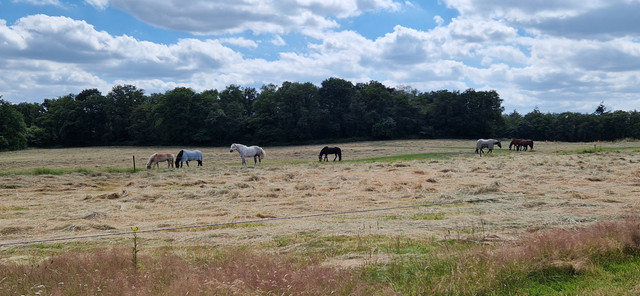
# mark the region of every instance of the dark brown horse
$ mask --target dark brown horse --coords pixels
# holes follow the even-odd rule
[[[509,146],[509,150],[511,150],[513,145],[516,150],[516,151],[520,151],[521,148],[523,151],[527,151],[527,148],[530,147],[532,151],[533,149],[534,142],[530,139],[512,139],[512,140]]]
[[[335,154],[334,161],[338,158],[340,162],[341,160],[341,149],[338,147],[331,147],[325,146],[320,152],[318,156],[319,158],[319,162],[323,160],[323,154],[324,156],[324,161],[328,161],[328,154]]]

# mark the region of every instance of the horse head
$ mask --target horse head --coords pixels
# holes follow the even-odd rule
[[[147,169],[151,169],[152,165],[151,165],[156,155],[156,153],[155,153],[151,155],[148,160],[146,164]]]
[[[175,167],[178,168],[183,155],[183,150],[180,150],[175,159]]]
[[[495,145],[496,145],[500,148],[502,148],[501,143],[498,139],[495,143]]]
[[[230,147],[230,153],[235,151],[236,149],[237,151],[237,146],[234,142]]]

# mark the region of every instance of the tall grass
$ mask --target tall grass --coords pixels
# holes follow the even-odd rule
[[[586,228],[575,230],[555,230],[539,234],[534,234],[517,242],[496,246],[488,246],[481,243],[463,244],[456,248],[441,248],[432,253],[400,257],[387,264],[374,264],[367,267],[365,272],[372,282],[390,283],[395,290],[407,295],[545,295],[549,294],[568,295],[592,294],[596,291],[603,292],[595,294],[610,295],[623,294],[637,288],[640,283],[640,230],[637,222],[629,221],[624,223],[600,223]]]
[[[302,261],[286,256],[277,256],[238,249],[222,252],[215,250],[206,250],[217,254],[213,257],[198,250],[191,250],[191,256],[201,258],[187,260],[170,253],[162,253],[138,256],[138,270],[131,263],[130,250],[123,248],[106,251],[97,251],[89,253],[69,253],[52,257],[36,264],[24,265],[12,263],[0,264],[0,295],[92,295],[255,295],[259,294],[274,295],[328,295],[332,294],[341,295],[392,295],[390,288],[377,284],[370,284],[359,279],[358,274],[352,271],[321,266],[316,259]]]
[[[534,233],[517,241],[490,246],[477,238],[458,240],[416,240],[398,236],[319,237],[311,234],[279,242],[277,247],[296,245],[295,251],[286,254],[249,247],[225,249],[209,247],[195,247],[175,249],[159,249],[138,256],[138,269],[132,265],[130,249],[116,248],[109,251],[78,251],[62,253],[38,262],[27,264],[0,262],[0,295],[32,295],[38,292],[42,295],[244,295],[456,295],[613,295],[640,293],[640,230],[638,221],[631,220],[617,223],[599,223],[584,228]],[[365,260],[361,266],[340,268],[324,265],[323,260],[349,254],[370,254],[374,252],[386,254],[388,261]]]

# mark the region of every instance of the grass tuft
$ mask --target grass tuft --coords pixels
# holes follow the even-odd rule
[[[360,278],[358,273],[352,270],[344,270],[322,266],[317,258],[302,260],[290,256],[255,253],[242,249],[235,249],[224,252],[213,250],[191,250],[189,261],[168,252],[138,256],[139,269],[131,265],[130,249],[118,248],[109,251],[79,252],[71,252],[54,256],[35,264],[0,263],[0,294],[5,295],[104,295],[253,295],[261,294],[274,295],[372,295],[393,295],[391,289],[383,285],[367,283]],[[217,255],[211,256],[211,251]]]

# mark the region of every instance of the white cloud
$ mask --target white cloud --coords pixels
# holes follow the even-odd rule
[[[89,4],[99,10],[105,10],[109,5],[109,0],[85,0],[85,2]]]
[[[434,23],[435,21],[437,25],[440,26],[444,24],[444,20],[441,16],[437,15],[433,17]]]
[[[58,0],[13,0],[13,2],[22,3],[26,3],[34,5],[43,6],[49,5],[54,6],[62,6],[62,3]]]
[[[259,44],[255,41],[239,37],[237,38],[224,38],[220,39],[220,42],[223,43],[242,47],[247,48],[257,48]]]
[[[357,16],[366,11],[377,10],[387,10],[396,11],[401,5],[391,0],[342,0],[338,1],[312,0],[284,0],[280,1],[268,0],[242,1],[204,0],[191,1],[186,6],[182,0],[168,0],[164,1],[148,0],[131,1],[127,0],[111,0],[111,5],[116,8],[128,13],[145,22],[154,26],[201,35],[245,32],[282,34],[296,31],[333,29],[339,27],[334,18],[343,18]]]
[[[231,4],[227,1],[195,1],[188,6],[179,1],[99,1],[85,0],[99,6],[108,5],[128,13],[152,25],[195,34],[226,34],[221,39],[187,38],[163,44],[97,30],[89,22],[70,18],[34,15],[21,18],[11,26],[0,19],[0,87],[4,99],[18,98],[43,99],[42,93],[65,94],[96,87],[104,91],[119,83],[133,84],[149,92],[162,92],[178,86],[187,86],[199,91],[236,84],[257,87],[265,83],[279,84],[286,80],[318,83],[330,77],[340,77],[355,82],[380,81],[390,86],[408,85],[423,91],[444,89],[461,90],[472,87],[478,89],[497,89],[508,112],[514,109],[526,112],[536,105],[542,110],[584,110],[590,112],[602,101],[613,108],[632,110],[638,106],[640,89],[640,24],[629,16],[637,11],[632,5],[640,7],[638,0],[587,1],[557,1],[545,0],[541,3],[501,0],[441,0],[449,7],[460,11],[460,15],[446,21],[440,15],[432,18],[437,25],[429,30],[397,25],[388,33],[373,40],[365,38],[361,32],[339,29],[342,19],[377,10],[398,11],[400,3],[384,0],[321,1],[317,0],[249,1]],[[233,35],[247,31],[255,34],[269,33],[252,40],[251,34]],[[263,58],[256,54],[257,48],[271,51]]]
[[[13,27],[7,27],[5,22],[0,23],[0,47],[4,51],[5,60],[0,66],[0,79],[6,84],[0,88],[6,90],[3,95],[20,98],[24,96],[30,97],[39,96],[38,87],[47,88],[48,93],[59,89],[61,94],[68,93],[70,88],[96,87],[110,81],[123,79],[144,81],[157,79],[172,80],[187,80],[198,72],[214,73],[242,60],[241,55],[226,47],[216,40],[183,39],[174,44],[167,45],[138,40],[129,36],[112,36],[105,32],[98,31],[86,22],[63,17],[53,17],[42,15],[35,15],[19,19]],[[15,87],[10,86],[9,82],[15,83]]]
[[[283,38],[279,35],[276,35],[271,42],[273,44],[277,46],[282,46],[286,45],[286,43]]]

